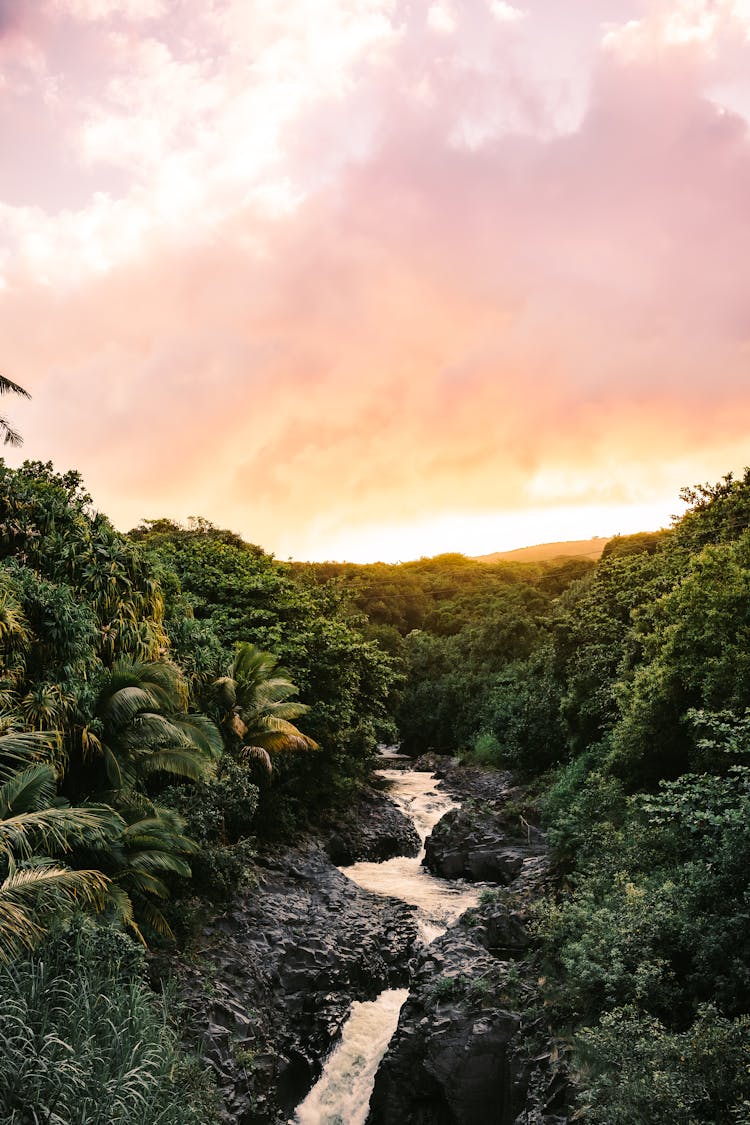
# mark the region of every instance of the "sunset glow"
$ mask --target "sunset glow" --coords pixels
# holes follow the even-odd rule
[[[450,550],[477,555],[534,543],[657,528],[681,510],[679,487],[739,470],[750,460],[750,4],[745,0],[434,0],[0,0],[0,328],[4,345],[0,371],[34,395],[7,408],[26,443],[7,460],[38,459],[81,471],[97,505],[125,530],[145,518],[203,516],[286,558],[406,559]]]

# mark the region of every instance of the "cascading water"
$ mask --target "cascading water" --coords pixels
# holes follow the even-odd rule
[[[338,1044],[328,1059],[320,1079],[297,1110],[291,1125],[365,1125],[376,1071],[397,1025],[400,1010],[408,995],[408,990],[386,990],[373,1001],[354,1004]],[[418,908],[417,918],[422,941],[428,945],[467,909],[478,902],[479,888],[437,878],[421,866],[424,846],[417,857],[399,857],[380,863],[362,862],[339,869],[357,884],[372,892],[396,897]],[[391,782],[390,796],[414,823],[423,845],[425,840],[442,816],[457,804],[437,788],[438,782],[432,773],[385,769],[377,772]],[[385,758],[396,756],[385,752]]]
[[[294,1121],[300,1125],[359,1125],[365,1122],[369,1107],[369,1100],[378,1066],[396,1029],[400,1011],[408,996],[408,988],[383,992],[372,1002],[355,1002],[343,1031],[341,1040],[330,1057],[318,1082],[297,1111]]]

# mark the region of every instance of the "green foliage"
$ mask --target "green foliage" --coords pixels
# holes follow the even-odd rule
[[[588,579],[571,587],[560,599],[554,623],[554,649],[558,675],[563,682],[561,711],[572,753],[579,753],[606,738],[619,719],[618,683],[624,671],[639,661],[639,647],[632,633],[633,614],[670,588],[674,566],[666,554],[606,557]]]
[[[187,713],[187,690],[177,667],[167,662],[139,662],[120,660],[108,671],[95,701],[90,729],[97,736],[95,745],[100,755],[104,774],[103,783],[116,792],[129,793],[139,788],[147,777],[161,774],[197,780],[207,774],[223,749],[221,737],[213,723],[203,715]],[[89,770],[84,783],[92,786]]]
[[[298,692],[297,686],[290,681],[274,656],[247,642],[238,646],[233,660],[226,673],[215,682],[216,694],[222,722],[230,738],[234,737],[239,745],[238,756],[245,762],[260,761],[269,774],[272,768],[269,753],[287,750],[317,750],[317,744],[297,728],[291,721],[305,714],[310,708],[292,699]]]
[[[199,847],[190,860],[193,891],[212,901],[224,902],[246,882],[247,868],[255,853],[250,834],[255,830],[255,817],[259,796],[258,787],[252,783],[246,767],[225,756],[219,764],[217,775],[194,784],[170,787],[161,794],[161,800],[177,809],[184,818],[188,836],[195,840]]]
[[[571,583],[589,571],[593,564],[582,559],[560,559],[541,564],[501,562],[489,563],[452,553],[395,565],[380,563],[361,565],[347,563],[291,564],[293,571],[313,583],[338,583],[339,587],[366,618],[368,636],[377,636],[377,629],[386,628],[394,630],[403,637],[415,629],[441,636],[455,635],[481,618],[486,608],[512,588],[519,586],[535,587],[549,596],[556,596]]]
[[[483,766],[497,767],[502,759],[502,749],[498,740],[492,732],[482,731],[475,738],[470,758],[471,762]]]
[[[85,904],[101,910],[110,895],[110,881],[98,870],[72,870],[62,861],[78,848],[107,844],[119,835],[123,827],[121,819],[110,808],[92,805],[73,809],[56,796],[56,773],[44,758],[50,751],[49,738],[40,735],[7,733],[0,737],[0,915],[0,962],[6,962],[39,940],[48,921]]]
[[[525,742],[526,714],[504,714],[505,705],[523,710],[523,704],[509,698],[523,690],[529,672],[526,663],[543,642],[549,599],[538,590],[526,585],[505,586],[470,624],[450,636],[417,631],[406,636],[403,651],[406,680],[396,717],[405,752],[419,753],[429,749],[448,751],[470,747],[481,731],[492,733],[505,750],[505,761],[531,751],[531,735]],[[541,726],[546,705],[539,696],[526,695],[526,706],[537,710]],[[557,723],[557,698],[552,702],[552,724]],[[545,732],[553,742],[556,735]]]
[[[741,715],[750,699],[750,532],[744,532],[736,542],[707,547],[690,559],[684,576],[658,601],[642,626],[644,660],[621,692],[622,717],[614,731],[612,766],[635,787],[666,777],[673,777],[697,764],[688,713],[692,709],[725,710]]]
[[[699,551],[708,544],[731,542],[740,536],[750,525],[750,469],[746,468],[742,476],[736,480],[731,472],[714,485],[707,483],[685,488],[681,492],[681,499],[691,506],[675,528],[675,538],[679,547],[691,553]]]
[[[305,707],[304,735],[320,747],[311,761],[287,760],[285,754],[274,757],[274,785],[263,789],[257,825],[260,832],[300,824],[337,800],[349,781],[366,778],[377,742],[394,734],[388,706],[396,678],[392,659],[372,641],[366,640],[336,587],[310,582],[299,570],[283,565],[237,536],[199,520],[186,529],[167,521],[158,521],[133,532],[164,579],[168,628],[177,660],[188,660],[193,701],[198,708],[209,712],[216,703],[213,682],[224,675],[240,646],[247,644],[272,655],[287,671],[285,676],[299,688],[300,700],[276,700],[281,706]],[[189,661],[185,646],[191,646]]]
[[[594,1125],[659,1125],[668,1121],[677,1125],[745,1125],[750,1119],[750,1020],[746,1016],[731,1021],[721,1016],[713,1006],[700,1007],[694,1023],[686,1031],[672,1032],[654,1017],[645,1018],[632,1008],[615,1009],[602,1018],[598,1026],[581,1031],[577,1041],[577,1061],[585,1088],[580,1097],[583,1120]]]
[[[607,749],[605,744],[591,747],[589,751],[578,756],[558,773],[543,799],[544,818],[548,826],[548,838],[559,862],[568,867],[578,858],[582,860],[590,854],[599,852],[614,827],[621,825],[625,811],[625,796],[622,783],[600,768]]]
[[[18,470],[11,470],[0,461],[0,562],[12,561],[50,583],[70,587],[75,601],[89,607],[96,620],[95,654],[107,664],[124,655],[140,660],[154,660],[167,644],[162,624],[163,606],[160,588],[140,550],[116,531],[105,517],[93,511],[79,474],[72,472],[57,475],[49,463],[27,462]]]
[[[482,724],[486,735],[494,739],[497,748],[493,758],[493,764],[516,770],[521,775],[538,774],[567,756],[567,744],[560,709],[561,686],[556,676],[551,649],[540,648],[526,660],[512,662],[494,679],[483,706]]]
[[[161,794],[162,801],[178,810],[185,820],[188,834],[201,846],[220,843],[233,843],[251,833],[259,796],[259,789],[250,779],[247,769],[228,756],[224,756],[219,763],[216,775],[193,784],[170,787]]]
[[[196,1081],[177,1053],[177,1037],[167,1015],[168,998],[156,999],[143,981],[141,957],[126,937],[109,929],[77,924],[68,933],[60,932],[34,957],[0,968],[0,992],[4,998],[0,1013],[0,1102],[7,1125],[41,1121],[54,1125],[103,1120],[144,1125],[200,1125],[215,1120],[209,1083],[199,1083],[200,1099],[196,1098]]]
[[[668,540],[671,534],[671,530],[662,530],[653,532],[643,532],[624,536],[618,535],[609,540],[604,546],[601,557],[602,560],[615,557],[622,557],[644,553],[653,554],[668,545]]]

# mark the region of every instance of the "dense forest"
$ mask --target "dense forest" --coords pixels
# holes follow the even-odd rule
[[[686,491],[689,511],[670,531],[611,539],[599,562],[485,563],[452,554],[400,565],[285,564],[209,522],[148,521],[125,536],[95,509],[78,474],[28,462],[19,469],[0,466],[0,923],[0,1101],[7,1121],[82,1122],[106,1096],[115,1121],[182,1123],[214,1121],[216,1096],[204,1067],[180,1046],[179,1010],[170,994],[156,995],[146,980],[146,949],[186,947],[203,905],[232,901],[254,853],[296,838],[348,804],[370,774],[378,742],[400,740],[406,752],[447,751],[488,767],[513,770],[542,815],[558,874],[557,888],[535,909],[534,927],[544,956],[546,1013],[571,1055],[582,1119],[591,1122],[750,1122],[750,907],[746,875],[750,852],[750,474]]]
[[[185,944],[202,902],[227,900],[241,884],[257,842],[291,837],[347,797],[369,770],[377,740],[394,737],[387,701],[396,677],[391,658],[362,636],[338,592],[297,582],[261,550],[200,520],[187,530],[165,520],[142,526],[126,537],[94,509],[77,473],[57,474],[50,465],[27,463],[18,470],[0,466],[0,845],[3,867],[0,889],[0,987],[6,1000],[0,1013],[0,1102],[8,1120],[82,1121],[108,1090],[113,1120],[203,1122],[213,1119],[203,1068],[177,1056],[175,1011],[151,994],[144,977],[143,948],[175,940]],[[100,994],[108,998],[103,1011],[92,1000]]]
[[[396,655],[404,674],[394,711],[404,749],[459,752],[466,760],[512,770],[525,781],[543,819],[558,871],[559,890],[536,907],[535,928],[545,956],[545,1012],[572,1056],[581,1119],[603,1124],[750,1122],[750,735],[750,471],[683,492],[690,509],[670,530],[610,539],[596,566],[571,559],[536,567],[504,564],[482,570],[482,564],[455,555],[392,567],[314,567],[322,580],[335,576],[368,619],[367,631]]]

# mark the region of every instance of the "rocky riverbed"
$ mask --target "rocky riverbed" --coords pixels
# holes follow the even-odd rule
[[[502,891],[485,890],[480,902],[428,946],[419,941],[415,908],[394,897],[364,890],[335,867],[360,860],[381,862],[395,855],[416,855],[421,843],[411,820],[376,787],[363,795],[359,806],[330,826],[328,833],[257,862],[253,886],[204,924],[189,960],[177,968],[179,990],[186,1005],[193,1042],[216,1073],[224,1105],[223,1121],[240,1125],[283,1125],[316,1080],[354,1001],[371,1000],[384,990],[409,987],[410,991],[389,1048],[377,1072],[368,1125],[558,1125],[565,1120],[565,1081],[546,1033],[536,985],[537,969],[525,923],[524,902],[538,893],[547,876],[543,840],[523,814],[508,775],[463,769],[452,759],[432,759],[414,764],[442,774],[441,786],[465,806],[447,813],[428,838],[425,864],[440,875],[503,885]]]
[[[529,904],[542,893],[549,876],[543,836],[515,806],[509,809],[509,792],[498,775],[461,777],[455,767],[452,771],[453,792],[458,796],[462,787],[473,794],[463,807],[446,813],[426,842],[425,866],[444,876],[483,880],[497,889],[486,888],[478,906],[467,911],[455,924],[417,955],[407,1002],[401,1010],[398,1026],[376,1075],[367,1125],[566,1125],[569,1091],[566,1069],[551,1038],[538,985],[539,968],[527,925]]]
[[[206,923],[193,949],[191,962],[183,961],[177,968],[178,983],[191,1028],[200,1029],[197,1047],[216,1073],[224,1105],[223,1120],[234,1125],[277,1125],[288,1118],[320,1072],[322,1060],[339,1033],[353,999],[371,998],[386,988],[406,984],[417,935],[413,909],[400,901],[370,894],[355,885],[335,868],[319,842],[310,840],[299,848],[283,850],[255,868],[255,885],[237,898],[231,908]]]

